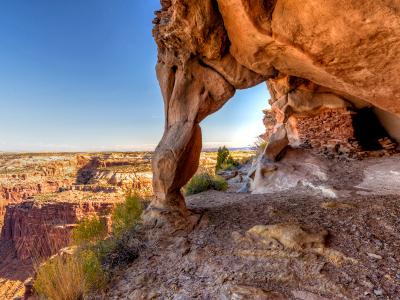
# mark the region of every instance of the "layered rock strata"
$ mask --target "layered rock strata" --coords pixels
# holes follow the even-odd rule
[[[58,202],[52,203],[41,203],[37,201],[28,201],[17,204],[11,204],[7,206],[4,224],[1,234],[0,243],[12,242],[16,251],[16,255],[20,260],[31,259],[38,259],[44,257],[48,257],[54,254],[59,250],[69,245],[72,230],[80,220],[93,216],[97,216],[104,220],[109,227],[111,224],[110,217],[110,213],[115,204],[104,202],[96,202],[62,203]]]
[[[4,186],[0,188],[0,199],[3,199],[8,202],[20,202],[32,196],[43,193],[50,193],[58,191],[62,186],[67,186],[72,183],[66,180],[56,181],[49,180],[39,183],[26,183],[21,182],[11,187]]]

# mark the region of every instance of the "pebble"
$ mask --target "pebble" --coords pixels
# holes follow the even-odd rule
[[[396,274],[396,278],[400,280],[400,272]]]
[[[368,256],[372,258],[380,260],[384,258],[383,257],[379,255],[372,253],[367,253]]]
[[[382,296],[383,295],[383,291],[380,289],[376,289],[373,291],[376,296]]]

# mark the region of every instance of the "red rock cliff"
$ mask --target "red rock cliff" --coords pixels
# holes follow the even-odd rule
[[[114,203],[94,202],[66,203],[40,203],[36,201],[29,201],[16,204],[11,204],[7,206],[4,224],[1,234],[1,241],[12,241],[15,247],[17,257],[22,260],[31,258],[48,257],[55,253],[60,249],[69,245],[72,228],[82,219],[95,215],[102,217],[110,224],[109,217],[110,212],[114,206]]]

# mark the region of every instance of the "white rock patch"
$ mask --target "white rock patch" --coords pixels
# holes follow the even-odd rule
[[[364,179],[362,183],[355,187],[361,189],[368,190],[368,192],[364,191],[365,192],[360,191],[359,194],[371,194],[371,193],[379,195],[400,194],[400,164],[393,161],[389,161],[385,162],[379,163],[366,168],[364,172]]]

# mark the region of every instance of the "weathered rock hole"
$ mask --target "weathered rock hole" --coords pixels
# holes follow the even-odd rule
[[[206,141],[203,145],[204,148],[217,148],[224,145],[230,148],[235,148],[250,147],[254,146],[258,136],[265,134],[265,125],[263,122],[264,115],[263,110],[265,110],[267,105],[266,101],[270,96],[268,89],[264,82],[252,87],[241,90],[237,90],[236,94],[217,112],[209,116],[201,123],[204,140]]]
[[[384,128],[371,108],[363,108],[356,113],[353,117],[353,125],[355,138],[356,138],[363,150],[374,151],[383,149],[382,145],[379,143],[379,139],[390,137],[386,130]]]

